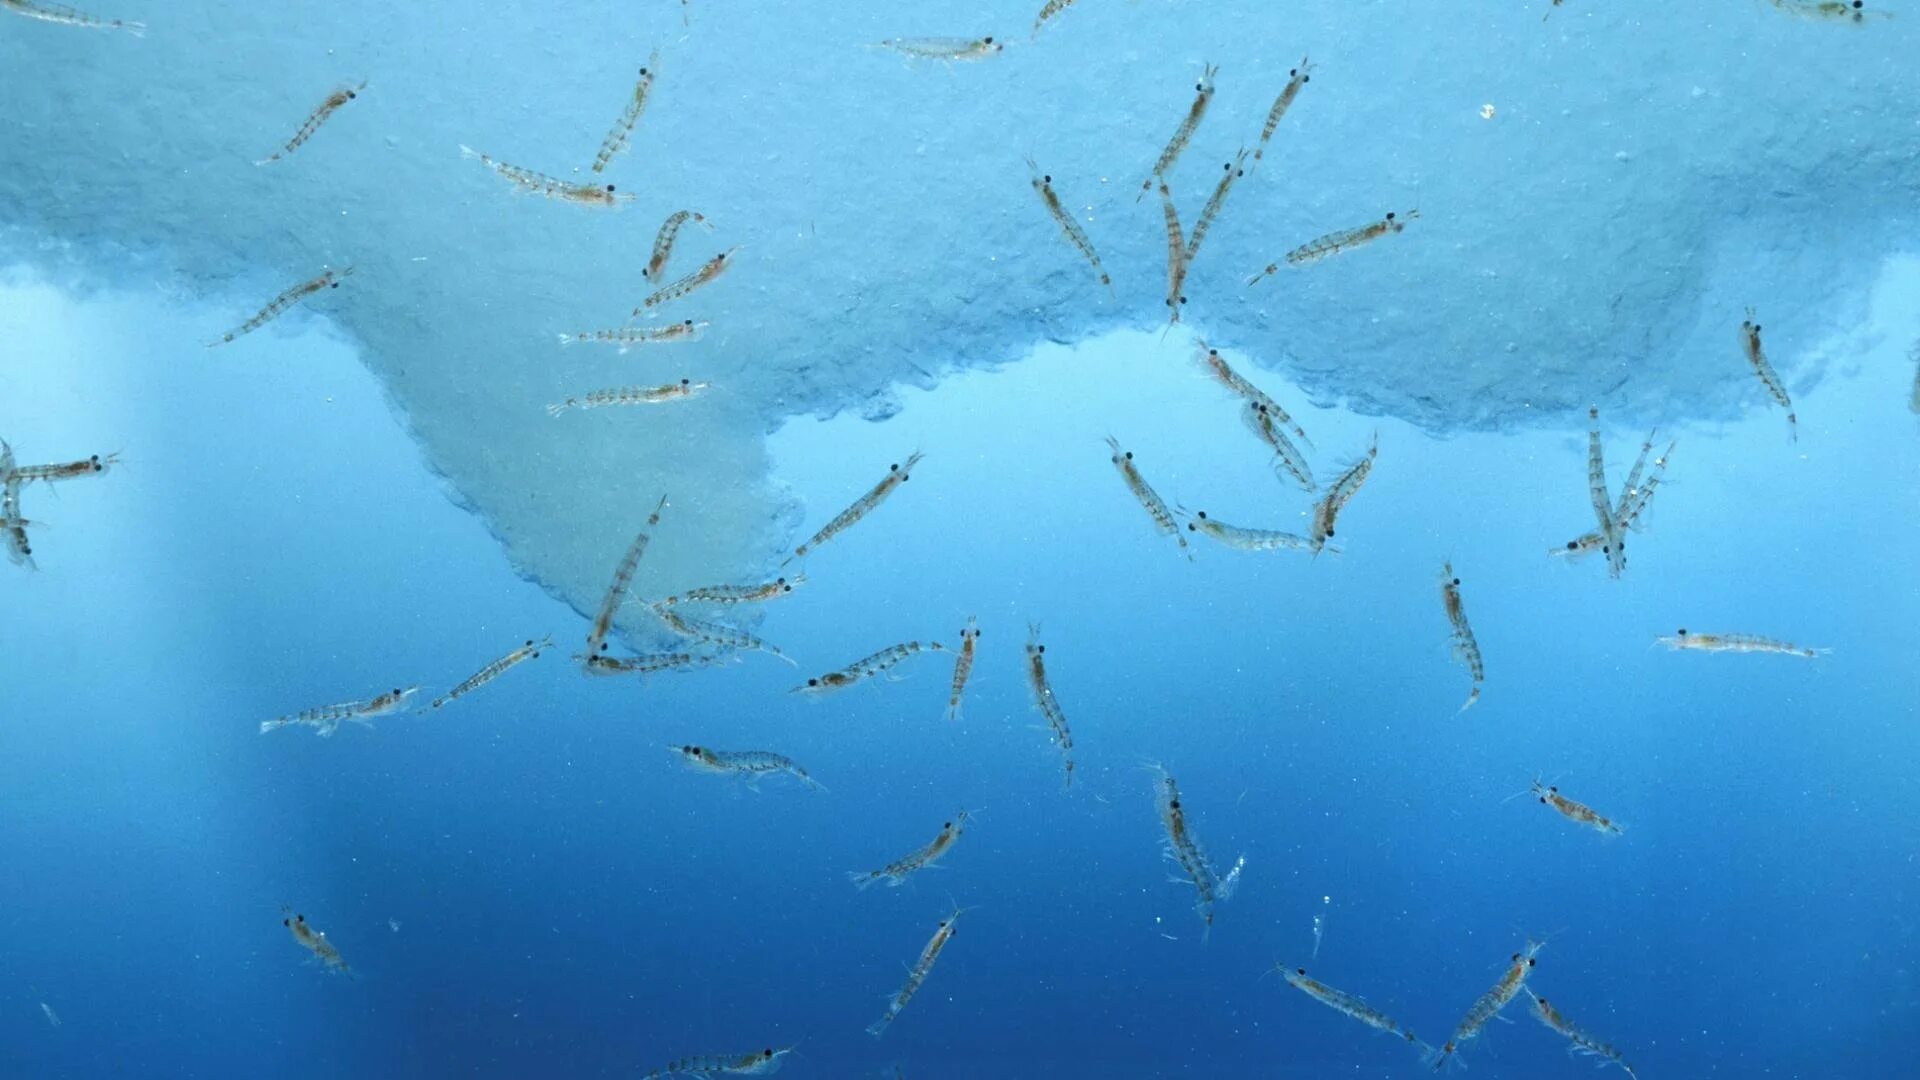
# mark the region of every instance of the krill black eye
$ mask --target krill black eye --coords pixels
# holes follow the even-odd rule
[[[683,324],[690,327],[694,325],[694,321],[691,319],[686,319]]]
[[[283,919],[283,926],[290,926],[290,920]]]
[[[1528,966],[1531,967],[1536,966],[1536,961],[1530,957],[1527,961]]]
[[[1043,654],[1046,650],[1046,646],[1043,644],[1038,646],[1038,652]]]
[[[1310,82],[1310,75],[1302,78],[1303,84],[1309,82]]]
[[[1177,810],[1182,807],[1178,799],[1170,801],[1170,809]]]
[[[1208,515],[1205,511],[1200,511],[1197,513],[1197,517],[1203,520],[1207,519]]]
[[[943,823],[943,829],[948,829],[952,828],[952,821],[948,821]]]
[[[808,678],[808,684],[811,688],[819,685],[819,680],[816,678]]]
[[[346,96],[349,100],[353,100],[357,99],[357,95],[355,91],[348,90]]]
[[[1456,587],[1460,585],[1460,579],[1456,578],[1451,579],[1451,584]]]
[[[334,282],[330,284],[330,288],[336,289],[340,287],[340,282]]]
[[[1304,976],[1306,973],[1304,968],[1296,968],[1296,974]]]
[[[985,44],[992,44],[994,40],[993,36],[988,36],[983,39]]]
[[[1130,461],[1133,460],[1134,455],[1130,450],[1124,453],[1125,459]]]
[[[609,194],[615,193],[616,189],[615,185],[610,184],[606,186],[605,191]]]
[[[1334,536],[1334,530],[1330,527],[1325,530],[1325,537],[1330,538]]]
[[[1566,546],[1568,550],[1576,550],[1578,546],[1577,541],[1569,541]]]
[[[690,385],[690,380],[685,378],[681,380],[681,386],[686,386]]]
[[[897,472],[900,466],[896,463],[891,465],[890,466],[890,472]]]
[[[1050,174],[1043,176],[1043,183],[1047,183],[1050,184],[1051,180]]]
[[[1512,954],[1511,960],[1518,962],[1521,958],[1520,954]]]
[[[1386,215],[1386,220],[1390,221],[1394,220],[1395,216],[1395,212],[1388,212]]]
[[[1679,628],[1677,632],[1682,637],[1686,636],[1689,632],[1684,628]]]
[[[400,688],[395,688],[392,693],[397,697],[401,695],[402,691]]]
[[[1188,527],[1189,531],[1197,531],[1197,526],[1190,522],[1187,527]]]
[[[1289,78],[1295,77],[1299,74],[1297,69],[1289,69]]]

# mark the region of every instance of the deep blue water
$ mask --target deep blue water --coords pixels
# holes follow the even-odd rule
[[[1703,14],[1586,4],[1452,16],[1313,2],[1270,43],[1266,7],[1082,0],[1041,59],[952,69],[846,52],[890,34],[976,31],[969,12],[853,11],[824,31],[808,6],[767,12],[660,2],[630,23],[601,3],[568,24],[542,4],[459,18],[430,65],[396,44],[441,15],[295,3],[297,17],[214,1],[163,14],[143,41],[0,16],[0,52],[24,72],[0,94],[0,431],[24,465],[120,452],[107,474],[24,489],[38,569],[0,564],[0,1077],[636,1077],[679,1057],[787,1047],[791,1077],[1429,1076],[1416,1053],[1313,1002],[1270,972],[1301,965],[1438,1044],[1527,942],[1545,942],[1529,983],[1645,1077],[1911,1078],[1920,1055],[1920,579],[1913,133],[1900,111],[1914,11],[1854,29],[1799,21],[1761,0]],[[553,345],[630,293],[664,194],[609,220],[511,195],[451,150],[464,137],[559,162],[596,138],[646,48],[665,41],[684,79],[621,166],[707,208],[755,258],[714,289],[710,339],[667,360]],[[742,623],[789,654],[640,679],[585,679],[574,661],[602,583],[660,495],[670,499],[632,588],[638,598],[779,572],[758,556],[806,536],[917,448],[926,460],[872,517],[803,561],[807,584]],[[1289,147],[1222,217],[1186,325],[1162,335],[1157,208],[1130,197],[1206,46],[1231,53],[1203,154],[1231,152],[1301,48],[1328,67]],[[1322,484],[1378,437],[1379,463],[1340,520],[1337,553],[1247,553],[1157,536],[1107,460],[1112,434],[1171,503],[1244,526],[1304,531],[1311,497],[1281,484],[1193,355],[1202,333],[1307,427]],[[1622,578],[1546,553],[1589,528],[1585,402],[1599,402],[1614,486],[1650,428],[1678,448]],[[417,707],[523,641],[551,633],[556,647],[441,712],[418,708],[324,738],[262,720],[419,683]],[[803,679],[905,639],[954,643],[969,615],[985,630],[961,720],[943,720],[951,661],[938,655],[816,702],[788,692]],[[1460,1053],[1475,1078],[1590,1076],[1520,998]],[[1232,269],[1420,196],[1423,227],[1246,294]],[[1190,825],[1220,869],[1247,860],[1206,934],[1154,811],[1153,765],[1178,777]],[[370,70],[377,91],[275,174],[246,165],[328,79]],[[700,402],[546,418],[552,394],[651,379],[680,357],[716,387]],[[1020,157],[1043,152],[1116,272],[1106,301],[1030,197]],[[230,348],[203,347],[286,284],[350,258],[357,277]],[[1746,304],[1761,306],[1800,416],[1797,441],[1744,366],[1735,332]],[[689,772],[669,745],[785,753],[826,789]],[[1679,628],[1773,636],[1832,651],[1816,660],[1668,653],[1654,640]],[[1020,646],[1036,624],[1076,743],[1073,787],[1027,690]],[[1466,713],[1438,580],[1450,561],[1487,662],[1484,698]],[[893,889],[847,882],[927,842],[962,807],[971,827],[940,865]],[[966,911],[923,989],[878,1042],[864,1033],[952,910]],[[1615,839],[1579,829],[1524,794],[1538,777],[1626,825]],[[283,905],[327,933],[353,974],[323,971],[281,925]],[[669,639],[634,605],[617,650],[660,649]],[[1200,203],[1212,158],[1182,174],[1182,205]],[[990,14],[1020,28],[1036,2]]]

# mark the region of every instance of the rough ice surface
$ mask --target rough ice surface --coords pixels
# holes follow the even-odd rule
[[[1219,65],[1218,95],[1170,182],[1189,226],[1227,157],[1253,142],[1288,70],[1309,54],[1316,69],[1258,169],[1239,183],[1187,282],[1189,325],[1282,373],[1311,397],[1441,430],[1564,423],[1591,399],[1615,415],[1665,420],[1730,412],[1754,395],[1733,338],[1744,305],[1759,309],[1776,354],[1795,357],[1859,315],[1874,257],[1910,244],[1920,192],[1920,130],[1913,115],[1920,17],[1833,23],[1794,17],[1767,0],[1607,3],[1446,5],[1329,0],[1082,0],[1029,42],[1037,2],[787,5],[721,0],[447,5],[86,0],[104,14],[147,21],[144,39],[1,17],[0,253],[71,281],[150,281],[222,301],[236,324],[280,289],[329,265],[354,265],[351,282],[310,304],[352,334],[456,494],[485,516],[519,566],[579,606],[592,607],[629,536],[664,490],[678,524],[649,558],[663,588],[736,575],[839,507],[792,507],[770,481],[762,435],[792,415],[894,412],[893,385],[1022,358],[1035,344],[1165,323],[1165,243],[1157,200],[1134,201],[1151,163],[1187,108],[1203,63]],[[704,341],[628,353],[555,345],[555,332],[614,326],[650,287],[638,274],[663,216],[697,208],[718,228],[686,233],[671,276],[734,244],[741,260],[723,279],[661,315],[711,321]],[[457,151],[462,143],[534,170],[580,178],[654,49],[660,74],[652,104],[609,178],[639,199],[614,212],[527,198]],[[1399,237],[1247,288],[1244,278],[1311,237],[1417,207],[1422,215]],[[547,417],[542,405],[595,387],[709,379],[716,389],[692,403]],[[1060,236],[1027,184],[1030,153],[1080,216],[1115,280],[1111,299]],[[911,62],[871,44],[893,36],[992,34],[1011,45],[977,64]],[[364,77],[369,87],[294,156],[256,168],[335,84]],[[276,361],[273,329],[182,363],[225,365],[235,380]],[[1789,384],[1803,387],[1819,370],[1788,365]]]

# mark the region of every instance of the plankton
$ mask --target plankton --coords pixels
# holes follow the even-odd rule
[[[969,616],[960,634],[961,645],[958,651],[951,686],[950,700],[946,713],[947,720],[952,721],[960,719],[963,694],[973,667],[977,643],[980,633],[976,616]]]
[[[880,869],[869,871],[849,871],[848,878],[862,890],[875,883],[884,880],[890,886],[897,887],[913,874],[932,865],[946,853],[963,833],[971,813],[963,809],[944,823],[938,835],[930,842],[911,853],[893,861]]]
[[[287,927],[296,943],[310,952],[315,960],[319,961],[326,970],[333,973],[350,974],[351,970],[341,954],[324,933],[313,928],[305,919],[303,914],[295,913],[283,906],[283,926]]]
[[[339,288],[342,279],[353,274],[353,266],[338,269],[325,269],[320,275],[284,290],[252,317],[217,340],[206,344],[210,348],[229,343],[258,329],[276,318],[294,304],[322,290]]]
[[[1443,565],[1441,580],[1443,603],[1452,631],[1452,647],[1455,658],[1461,661],[1468,669],[1472,682],[1470,694],[1459,710],[1463,712],[1479,700],[1484,674],[1481,652],[1464,610],[1460,593],[1460,579],[1454,575],[1450,561]]]
[[[864,495],[830,521],[808,540],[800,545],[784,563],[796,558],[803,558],[809,553],[859,522],[899,487],[910,479],[913,468],[925,456],[916,450],[902,462],[897,462],[891,465],[887,474]]]
[[[1143,182],[1139,198],[1143,198],[1152,188],[1155,180],[1163,177],[1172,167],[1189,143],[1195,131],[1206,113],[1215,92],[1214,78],[1218,75],[1218,67],[1205,63],[1202,75],[1195,85],[1196,96],[1187,113],[1158,157],[1147,180]]]
[[[1527,992],[1532,1001],[1534,1015],[1543,1024],[1568,1039],[1570,1053],[1592,1056],[1617,1065],[1623,1069],[1629,1077],[1637,1080],[1635,1071],[1619,1050],[1597,1039],[1572,1023],[1551,1004],[1528,988]]]
[[[1432,1054],[1432,1049],[1409,1030],[1360,998],[1329,986],[1309,976],[1304,968],[1287,969],[1276,965],[1275,969],[1292,986],[1316,1001],[1348,1017],[1377,1030],[1399,1038],[1413,1045],[1425,1059]]]
[[[1545,943],[1529,941],[1524,951],[1512,955],[1509,966],[1499,981],[1481,995],[1460,1022],[1452,1036],[1431,1060],[1434,1069],[1438,1070],[1453,1062],[1453,1057],[1466,1042],[1472,1039],[1519,994],[1536,963],[1536,956]]]
[[[83,28],[120,30],[137,36],[144,36],[146,24],[134,21],[96,17],[67,6],[42,0],[0,0],[0,7],[30,19],[56,24]]]
[[[1764,653],[1812,659],[1829,654],[1832,650],[1825,648],[1806,648],[1781,640],[1750,634],[1714,634],[1692,633],[1681,627],[1675,635],[1657,638],[1657,642],[1671,649],[1713,653]]]
[[[662,1080],[677,1076],[691,1076],[703,1080],[720,1075],[755,1076],[769,1075],[778,1071],[785,1056],[794,1052],[794,1047],[769,1048],[742,1054],[720,1055],[695,1055],[674,1060],[644,1075],[640,1080]]]
[[[1182,552],[1188,552],[1189,545],[1180,532],[1177,521],[1165,502],[1146,480],[1135,464],[1132,451],[1124,449],[1114,437],[1108,436],[1106,440],[1111,450],[1110,460],[1120,473],[1127,487],[1151,518],[1156,531],[1163,535],[1173,535]]]
[[[825,789],[802,768],[786,756],[766,751],[726,751],[695,745],[669,746],[688,766],[702,771],[744,778],[752,785],[765,776],[785,773],[794,777],[813,791]]]
[[[939,642],[922,643],[916,640],[893,645],[851,663],[845,668],[808,679],[805,684],[793,688],[791,692],[821,695],[842,689],[875,676],[883,675],[921,651],[950,652]]]
[[[551,647],[552,641],[549,636],[538,642],[530,638],[520,647],[492,662],[430,704],[430,708],[439,709],[448,703],[493,681],[513,667],[527,660],[537,658],[541,650]]]
[[[650,56],[648,65],[640,68],[636,85],[622,114],[604,139],[591,167],[591,172],[598,174],[605,170],[614,157],[628,148],[632,133],[649,101],[659,64],[659,54],[657,50]]]
[[[865,1030],[876,1038],[881,1037],[922,986],[955,932],[958,917],[965,910],[957,907],[952,914],[940,921],[933,936],[929,940],[914,965],[909,968],[907,980],[889,1001],[886,1014]]]
[[[1588,806],[1561,794],[1556,786],[1544,785],[1539,777],[1535,777],[1529,793],[1537,798],[1542,805],[1546,805],[1569,820],[1609,836],[1618,836],[1624,832],[1624,826],[1598,813]]]
[[[254,162],[255,166],[263,166],[277,161],[301,148],[335,112],[357,98],[367,85],[364,79],[356,84],[339,86],[308,115],[295,133],[283,146],[268,157]]]

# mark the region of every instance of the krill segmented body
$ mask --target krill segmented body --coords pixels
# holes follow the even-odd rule
[[[855,525],[874,509],[896,489],[910,479],[913,468],[925,456],[916,450],[904,462],[891,465],[888,473],[864,495],[830,521],[808,540],[800,545],[788,559],[805,557],[808,553]]]
[[[1713,634],[1691,633],[1682,627],[1674,636],[1659,637],[1656,642],[1676,651],[1684,650],[1713,653],[1760,653],[1782,655],[1811,659],[1825,655],[1831,650],[1823,648],[1806,648],[1781,640],[1750,634]]]
[[[257,329],[276,318],[294,304],[313,294],[326,289],[338,288],[342,279],[354,273],[350,266],[338,270],[326,269],[320,275],[289,288],[277,296],[250,319],[206,346],[210,348],[228,343]]]
[[[933,864],[945,854],[960,837],[970,816],[964,808],[943,824],[941,831],[933,840],[915,851],[892,862],[878,870],[848,872],[848,878],[862,890],[875,883],[884,880],[891,886],[897,887],[913,874]]]
[[[583,183],[568,181],[504,162],[463,145],[461,151],[464,158],[475,159],[501,176],[520,192],[577,204],[613,208],[634,199],[632,193],[619,193],[615,185],[592,182]]]
[[[793,688],[792,692],[819,695],[832,692],[885,673],[922,651],[948,651],[945,646],[937,642],[922,643],[916,640],[892,645],[860,659],[841,669],[808,679],[805,684]]]
[[[959,720],[964,691],[970,677],[974,662],[979,634],[977,617],[969,616],[960,634],[960,646],[958,650],[951,685],[950,701],[945,715],[949,721]]]
[[[1484,679],[1484,669],[1481,651],[1464,610],[1460,592],[1460,579],[1455,577],[1449,560],[1443,566],[1441,581],[1443,604],[1451,629],[1451,646],[1454,657],[1467,667],[1472,681],[1470,694],[1458,711],[1464,711],[1478,701]]]
[[[889,1001],[887,1010],[883,1017],[867,1028],[868,1033],[879,1039],[909,1003],[923,984],[955,932],[958,917],[964,909],[956,908],[950,916],[942,920],[915,963],[909,970],[907,979]]]
[[[597,174],[603,172],[614,157],[628,148],[632,133],[649,101],[659,64],[659,54],[657,50],[651,54],[648,65],[640,68],[636,84],[623,113],[604,139],[590,171]]]
[[[1040,630],[1038,624],[1030,624],[1026,648],[1028,681],[1035,705],[1047,722],[1052,736],[1061,753],[1065,772],[1064,787],[1071,788],[1075,765],[1073,755],[1073,738],[1063,710],[1051,686],[1045,662],[1046,646],[1039,640]]]
[[[254,161],[255,166],[263,166],[277,161],[301,148],[336,111],[357,98],[368,84],[363,80],[356,84],[340,86],[333,90],[326,99],[309,114],[295,133],[282,147],[267,158]]]
[[[1366,454],[1338,477],[1313,509],[1310,538],[1317,553],[1335,534],[1335,526],[1338,515],[1366,482],[1377,456],[1377,434],[1372,441]]]
[[[669,746],[689,767],[708,772],[742,777],[752,781],[773,774],[789,774],[811,789],[825,790],[790,758],[768,751],[724,751],[696,745]]]
[[[493,681],[513,667],[527,660],[537,658],[541,650],[552,646],[552,640],[549,636],[539,641],[529,639],[520,647],[492,662],[432,702],[430,708],[439,709],[448,703]]]

